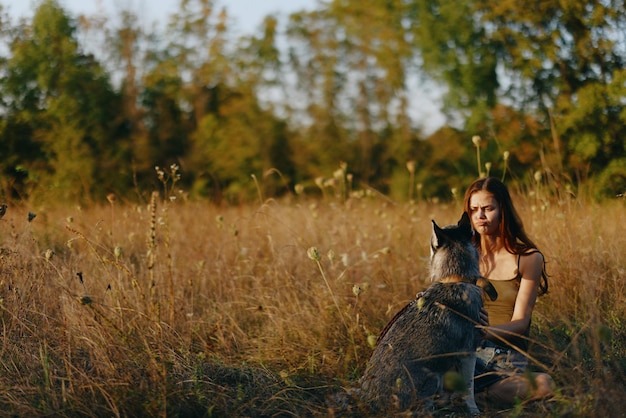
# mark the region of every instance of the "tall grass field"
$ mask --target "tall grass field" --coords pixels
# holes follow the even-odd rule
[[[431,218],[441,225],[457,222],[462,212],[462,201],[439,203],[423,199],[399,203],[374,194],[342,200],[329,196],[313,199],[297,196],[234,207],[187,201],[155,193],[145,204],[124,203],[111,196],[99,206],[84,208],[60,205],[45,207],[10,206],[0,223],[0,416],[36,417],[40,416],[79,417],[368,416],[367,406],[351,403],[349,407],[336,404],[334,394],[357,385],[381,329],[401,307],[427,286]],[[556,396],[546,401],[520,403],[505,410],[487,406],[485,416],[624,417],[626,401],[626,199],[617,198],[600,204],[574,198],[540,199],[536,193],[515,193],[514,200],[529,234],[545,254],[550,281],[550,293],[539,298],[533,317],[530,354],[533,369],[549,371],[557,386]]]

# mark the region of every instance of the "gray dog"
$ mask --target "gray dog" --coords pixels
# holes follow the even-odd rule
[[[402,411],[419,407],[433,409],[435,397],[443,392],[445,374],[451,371],[458,373],[464,386],[463,398],[471,415],[480,413],[474,399],[473,384],[474,380],[475,352],[481,337],[481,332],[476,326],[479,322],[479,312],[483,304],[483,290],[477,284],[482,285],[486,293],[494,300],[498,295],[491,284],[480,276],[477,251],[471,242],[472,232],[469,217],[464,213],[458,224],[440,228],[434,221],[431,243],[430,275],[433,283],[400,311],[382,331],[361,381],[360,398],[380,410],[398,409]]]

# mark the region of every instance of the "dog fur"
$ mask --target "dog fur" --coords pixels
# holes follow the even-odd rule
[[[475,352],[482,335],[478,327],[480,311],[483,305],[483,291],[477,282],[485,286],[487,294],[493,299],[498,296],[492,285],[480,275],[477,251],[471,242],[472,232],[469,217],[464,213],[458,224],[440,228],[434,221],[431,242],[430,275],[433,283],[400,311],[395,316],[382,331],[361,381],[360,398],[379,410],[404,410],[424,407],[430,410],[434,408],[434,398],[444,392],[444,374],[454,370],[461,377],[464,387],[462,396],[470,414],[480,414],[474,399],[473,384],[474,380]]]

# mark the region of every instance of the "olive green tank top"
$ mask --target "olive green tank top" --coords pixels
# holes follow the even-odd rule
[[[512,318],[516,300],[522,278],[519,271],[521,255],[518,255],[516,276],[508,280],[489,280],[499,294],[496,300],[492,301],[486,298],[485,303],[485,308],[488,312],[490,325],[497,325],[510,322]],[[510,336],[508,340],[514,345],[525,351],[528,349],[528,342],[527,338]],[[530,324],[523,334],[524,337],[528,337],[530,329]],[[540,251],[536,250],[523,255],[527,255]]]

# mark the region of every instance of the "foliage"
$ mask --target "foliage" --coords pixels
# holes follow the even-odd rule
[[[11,44],[12,57],[6,62],[6,76],[2,82],[5,104],[3,137],[9,139],[9,150],[16,151],[22,150],[21,140],[33,147],[24,155],[14,156],[4,163],[3,170],[6,176],[20,169],[26,172],[25,177],[36,180],[30,184],[38,194],[54,193],[58,198],[75,200],[110,188],[123,186],[106,175],[112,165],[124,152],[124,146],[109,135],[118,128],[119,121],[113,111],[119,102],[118,97],[109,84],[108,78],[93,56],[81,52],[75,37],[75,26],[54,1],[42,2],[33,18],[32,27],[22,27]],[[25,188],[29,184],[16,184],[14,176],[10,184],[5,183],[3,188],[23,196],[32,191]]]
[[[470,138],[478,133],[483,139],[479,152],[497,176],[515,173],[522,179],[539,171],[564,187],[599,186],[592,194],[600,199],[624,193],[619,174],[623,170],[626,111],[623,27],[626,22],[624,8],[610,2],[569,3],[555,0],[526,3],[486,0],[389,0],[364,3],[357,0],[336,0],[320,3],[313,9],[294,13],[282,22],[275,16],[265,16],[256,33],[237,35],[226,7],[213,0],[184,0],[165,26],[143,26],[137,12],[122,9],[115,20],[107,16],[72,16],[55,0],[39,0],[31,17],[16,23],[2,16],[2,35],[7,48],[2,51],[0,88],[1,194],[6,199],[46,199],[48,195],[83,203],[101,200],[110,191],[132,199],[149,200],[139,192],[154,186],[153,167],[179,164],[192,196],[235,202],[257,199],[257,190],[248,179],[265,177],[263,195],[279,196],[290,193],[297,186],[314,187],[317,178],[329,180],[338,165],[347,164],[352,184],[396,197],[414,198],[414,184],[422,184],[425,196],[448,199],[456,181],[470,182],[476,172]],[[430,84],[443,91],[442,110],[448,117],[446,126],[424,133],[420,97]],[[405,165],[412,160],[417,168],[409,188]]]
[[[626,91],[623,75],[625,62],[623,52],[626,45],[620,33],[626,22],[626,10],[615,3],[599,1],[581,2],[541,1],[530,5],[512,1],[496,2],[484,0],[475,3],[481,26],[489,30],[489,41],[496,45],[500,64],[511,80],[508,97],[526,108],[543,110],[544,125],[548,125],[547,117],[552,117],[559,144],[555,142],[555,150],[570,174],[588,175],[587,170],[597,174],[615,157],[624,155],[624,98]]]

